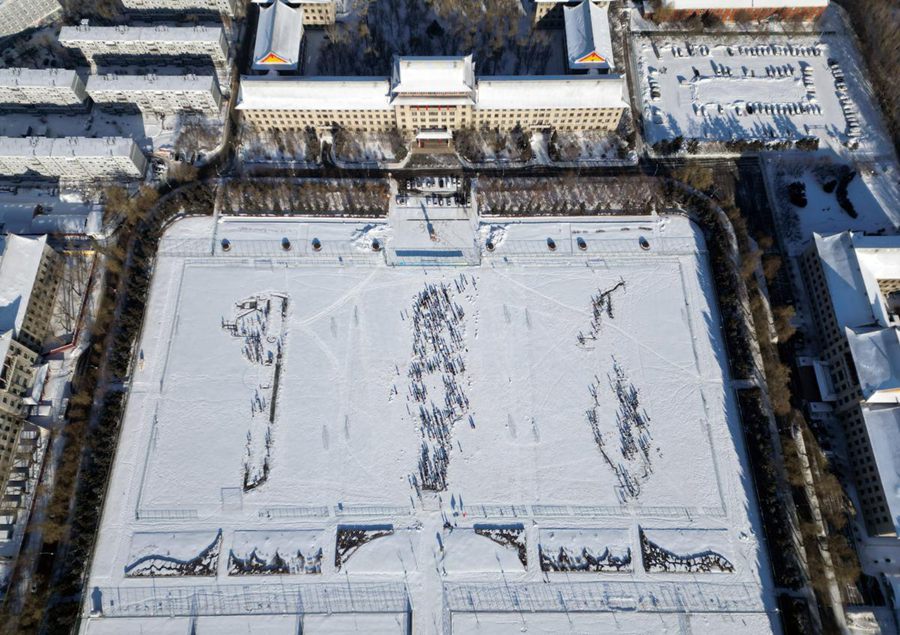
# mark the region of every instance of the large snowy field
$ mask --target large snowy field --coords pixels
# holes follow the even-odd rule
[[[185,631],[296,633],[301,619],[304,632],[461,632],[674,631],[756,633],[777,629],[766,565],[702,240],[685,217],[478,222],[459,209],[431,210],[426,220],[411,211],[368,222],[254,219],[189,219],[174,225],[163,240],[91,577],[84,633]]]
[[[634,37],[632,51],[639,76],[639,98],[644,117],[645,138],[650,143],[677,137],[707,141],[757,140],[771,142],[809,137],[819,137],[821,147],[830,147],[840,153],[856,147],[865,152],[883,152],[890,148],[877,108],[873,105],[862,65],[851,39],[841,31],[818,36],[754,35],[697,35],[675,34]]]

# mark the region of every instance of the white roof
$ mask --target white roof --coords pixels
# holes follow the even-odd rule
[[[900,330],[891,327],[857,331],[847,328],[846,333],[850,349],[863,397],[869,403],[900,403]]]
[[[627,104],[624,99],[625,82],[621,76],[614,75],[594,76],[581,75],[576,76],[491,76],[480,78],[478,82],[478,90],[477,109],[543,109],[566,108],[626,108]]]
[[[13,333],[11,330],[7,330],[7,331],[0,333],[0,365],[1,367],[4,363],[8,354],[13,335]]]
[[[219,42],[223,34],[222,26],[206,26],[202,25],[186,26],[157,25],[153,26],[101,26],[79,25],[77,26],[63,26],[60,31],[59,38],[60,43],[84,41],[117,41],[121,42],[138,41],[164,42],[177,41],[196,41]]]
[[[870,408],[865,407],[862,411],[871,447],[873,451],[878,473],[896,532],[900,535],[900,407],[884,408]]]
[[[210,92],[216,87],[216,79],[214,75],[198,75],[189,73],[178,75],[162,75],[152,74],[132,75],[109,73],[111,74],[93,75],[88,78],[87,87],[88,93],[111,90],[120,91],[199,91]]]
[[[25,156],[88,157],[123,156],[130,157],[135,144],[131,138],[121,137],[92,138],[86,137],[63,137],[59,138],[41,137],[0,137],[0,156],[12,157]]]
[[[664,4],[668,7],[679,10],[724,9],[730,10],[739,9],[770,8],[813,7],[822,7],[827,6],[829,0],[665,0]]]
[[[821,261],[839,328],[856,328],[875,325],[887,326],[892,323],[878,284],[879,280],[900,279],[900,236],[867,236],[861,233],[844,232],[830,236],[812,235]]]
[[[461,57],[394,57],[391,85],[392,94],[395,98],[407,96],[439,96],[452,95],[471,97],[475,85],[474,68],[472,55]]]
[[[593,68],[610,70],[614,68],[613,53],[609,25],[607,3],[600,6],[589,0],[584,0],[578,6],[564,6],[565,25],[568,67],[574,69],[586,69]]]
[[[289,6],[280,0],[276,0],[271,6],[260,6],[260,11],[253,57],[252,67],[257,70],[295,70],[299,63],[301,42],[303,34],[303,11]]]
[[[388,78],[364,77],[327,77],[301,78],[290,76],[279,77],[257,76],[245,76],[241,78],[237,107],[240,110],[371,110],[390,108],[388,96],[390,86]]]
[[[11,332],[17,335],[22,325],[43,255],[43,250],[46,243],[46,236],[35,238],[27,238],[11,234],[6,236],[3,254],[0,258],[0,332]]]
[[[9,87],[23,87],[27,86],[34,87],[72,87],[77,75],[74,70],[56,69],[1,68],[0,73],[0,86]]]

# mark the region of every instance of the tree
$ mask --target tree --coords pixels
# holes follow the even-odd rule
[[[775,307],[774,312],[775,328],[780,342],[786,342],[795,334],[796,328],[792,322],[796,312],[794,307],[790,305],[784,305]]]

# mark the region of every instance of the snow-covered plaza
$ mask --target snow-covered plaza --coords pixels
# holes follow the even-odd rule
[[[610,217],[603,219],[474,219],[463,209],[393,211],[390,220],[315,220],[299,218],[196,218],[179,221],[163,237],[90,579],[82,632],[339,633],[669,632],[758,633],[777,630],[770,578],[701,232],[683,216]]]

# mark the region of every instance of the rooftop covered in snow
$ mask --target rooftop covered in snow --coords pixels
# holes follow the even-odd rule
[[[77,71],[57,68],[47,69],[12,68],[1,68],[0,73],[0,86],[11,87],[71,87],[76,80]]]
[[[276,0],[272,5],[260,7],[253,58],[252,68],[256,70],[297,70],[300,58],[300,49],[303,36],[303,10],[289,6],[280,0]]]
[[[854,365],[858,376],[863,398],[867,403],[900,403],[900,331],[894,327],[888,328],[877,328],[861,331],[847,329],[846,332]]]
[[[898,323],[888,304],[890,293],[886,292],[893,287],[892,281],[900,281],[900,236],[868,236],[860,232],[844,232],[830,236],[813,235],[813,239],[820,258],[831,297],[836,319],[840,328],[882,327]]]
[[[206,25],[180,26],[159,24],[151,26],[129,26],[125,25],[111,26],[95,26],[88,24],[72,26],[63,26],[60,31],[59,42],[65,46],[67,42],[99,41],[104,42],[117,41],[178,42],[182,41],[195,42],[219,42],[224,35],[223,28],[217,25]]]
[[[38,274],[47,237],[28,238],[10,234],[0,241],[0,311],[0,333],[10,332],[15,336],[21,328]]]
[[[368,77],[319,77],[299,78],[295,76],[243,76],[241,80],[236,109],[291,110],[361,110],[390,109],[388,95],[390,84],[388,78]]]
[[[27,156],[61,157],[59,158],[120,156],[131,157],[135,143],[131,138],[123,137],[107,137],[103,138],[83,137],[63,137],[59,138],[43,137],[0,137],[0,156],[10,157]]]
[[[111,90],[120,91],[158,91],[162,92],[177,91],[212,91],[217,89],[217,81],[215,75],[200,75],[192,73],[186,73],[175,75],[143,74],[124,74],[111,73],[89,76],[87,84],[88,93]]]
[[[456,97],[471,102],[474,96],[475,80],[473,59],[471,55],[455,57],[409,57],[395,56],[393,63],[391,86],[392,99],[407,102],[414,101],[419,97]]]
[[[583,0],[579,5],[566,5],[564,9],[567,56],[567,62],[570,69],[577,70],[596,69],[609,72],[615,68],[609,27],[608,4],[599,5],[589,0]]]
[[[486,76],[478,79],[478,97],[476,108],[491,109],[529,109],[554,108],[626,108],[624,78],[616,75],[594,76],[565,76]]]
[[[873,451],[878,473],[895,529],[900,536],[900,407],[880,408],[864,407],[862,411],[870,443]]]

